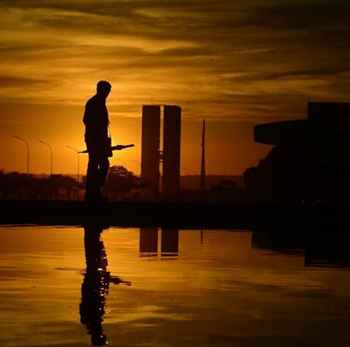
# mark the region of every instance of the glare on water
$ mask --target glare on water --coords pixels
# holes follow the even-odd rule
[[[0,228],[0,346],[72,346],[108,343],[113,346],[266,346],[327,345],[349,346],[350,337],[347,333],[350,320],[350,276],[347,267],[323,266],[306,262],[307,252],[304,247],[290,249],[274,247],[260,237],[250,232],[234,230],[187,230],[127,229],[113,228],[97,230],[99,226],[75,227],[41,227],[35,226],[17,227],[9,226]]]

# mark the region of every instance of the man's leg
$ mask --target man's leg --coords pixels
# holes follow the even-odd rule
[[[89,153],[89,159],[87,171],[86,186],[86,199],[93,199],[97,197],[98,197],[100,191],[99,186],[99,164],[98,159],[94,153]]]
[[[101,158],[99,165],[99,179],[100,187],[102,188],[104,185],[108,174],[109,166],[110,165],[109,162],[108,157],[105,156]]]

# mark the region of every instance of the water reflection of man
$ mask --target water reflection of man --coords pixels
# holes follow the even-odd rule
[[[107,338],[104,333],[102,324],[105,311],[105,307],[106,297],[108,293],[110,283],[131,285],[129,281],[124,281],[118,277],[112,275],[107,269],[108,263],[105,248],[103,242],[100,238],[104,228],[100,225],[90,225],[84,227],[84,240],[86,264],[86,270],[81,289],[81,298],[80,311],[81,323],[86,326],[88,332],[91,336],[91,343],[95,346],[101,346],[107,344]]]

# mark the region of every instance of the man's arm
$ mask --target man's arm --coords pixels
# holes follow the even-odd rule
[[[83,124],[84,122],[85,126],[87,126],[91,117],[90,116],[90,112],[91,114],[90,108],[89,101],[88,101],[85,106],[85,108],[83,118]]]

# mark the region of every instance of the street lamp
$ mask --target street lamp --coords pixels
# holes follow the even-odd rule
[[[24,143],[26,147],[26,158],[27,174],[31,173],[30,172],[30,151],[29,144],[27,140],[21,137],[17,136],[14,136],[12,137]]]
[[[67,148],[72,151],[76,153],[77,157],[77,180],[79,184],[80,178],[80,163],[79,150],[71,146],[67,145],[66,144],[66,148]]]
[[[39,140],[40,143],[48,147],[50,152],[50,175],[52,178],[53,172],[53,153],[52,146],[48,143],[42,140]]]

